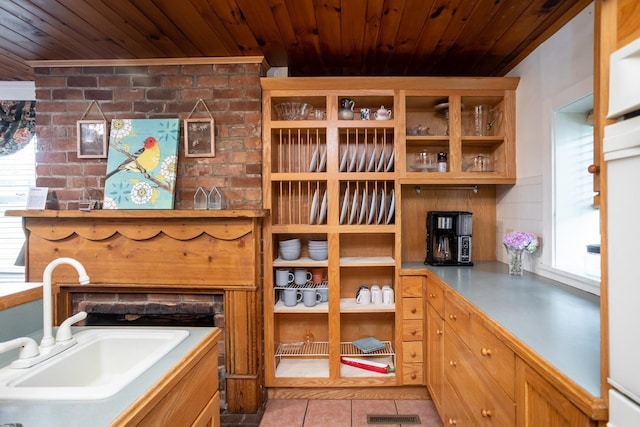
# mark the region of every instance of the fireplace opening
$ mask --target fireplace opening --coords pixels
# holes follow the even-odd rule
[[[132,314],[96,313],[88,313],[85,322],[86,326],[157,326],[212,327],[215,323],[213,314],[202,315],[186,314],[173,314],[169,315],[163,314]]]

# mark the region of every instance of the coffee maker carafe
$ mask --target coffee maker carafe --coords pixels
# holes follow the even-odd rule
[[[450,211],[429,211],[427,215],[427,254],[425,263],[433,265],[472,265],[471,256],[472,212]]]

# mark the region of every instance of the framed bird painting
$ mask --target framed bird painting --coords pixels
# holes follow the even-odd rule
[[[177,168],[179,132],[179,119],[112,119],[107,159],[107,170],[105,184],[103,209],[173,209]]]

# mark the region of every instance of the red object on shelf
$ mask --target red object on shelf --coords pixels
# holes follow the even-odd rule
[[[385,374],[389,372],[389,365],[373,361],[368,361],[364,360],[345,357],[341,357],[341,362],[347,365],[356,367],[367,370]]]

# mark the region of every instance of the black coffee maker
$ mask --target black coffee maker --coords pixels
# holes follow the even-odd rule
[[[472,249],[472,213],[461,211],[429,211],[427,214],[427,251],[425,264],[435,265],[466,266],[473,266],[471,257]]]

